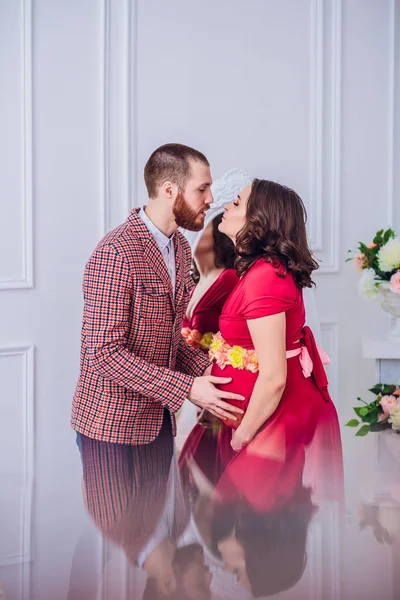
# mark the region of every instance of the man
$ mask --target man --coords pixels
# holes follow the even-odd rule
[[[203,547],[199,544],[192,544],[174,550],[173,558],[169,560],[167,568],[164,563],[159,562],[158,568],[148,567],[149,571],[147,583],[143,596],[143,600],[161,600],[167,597],[171,600],[211,600],[211,593],[210,589],[212,577],[209,569],[205,564]],[[160,577],[160,573],[163,569],[168,571],[170,578]]]
[[[230,379],[210,377],[210,364],[201,351],[188,347],[181,335],[181,324],[193,285],[190,275],[190,246],[177,227],[195,230],[202,229],[206,212],[213,200],[210,188],[212,182],[208,160],[202,153],[181,144],[167,144],[154,151],[145,166],[144,175],[149,198],[145,209],[133,209],[127,220],[100,241],[86,265],[83,284],[84,308],[81,342],[80,374],[73,401],[72,426],[79,434],[102,442],[132,445],[149,444],[157,438],[163,426],[176,432],[174,413],[180,408],[185,398],[221,418],[228,418],[243,411],[226,403],[223,399],[244,399],[238,395],[218,390],[213,384],[229,383]],[[165,410],[170,418],[165,419]]]

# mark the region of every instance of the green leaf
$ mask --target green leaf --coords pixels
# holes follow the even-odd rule
[[[353,409],[356,414],[360,419],[362,415],[360,415],[360,410],[361,412],[362,407],[353,407]]]
[[[377,423],[378,419],[377,414],[377,412],[370,412],[362,417],[362,421],[369,424],[373,423]]]
[[[351,261],[354,260],[354,257],[352,257],[345,259],[345,261],[346,263]]]
[[[393,393],[396,389],[396,385],[386,385],[383,387],[382,394],[383,395],[392,395]]]
[[[369,433],[370,429],[370,426],[368,425],[363,425],[356,433],[355,435],[359,437],[361,437],[365,436]]]
[[[376,395],[380,394],[384,386],[382,385],[384,384],[376,384],[374,387],[369,389],[368,391],[369,391]]]
[[[385,244],[390,238],[395,238],[395,232],[393,229],[389,228],[389,229],[385,231],[383,235],[383,240]]]
[[[352,419],[346,423],[345,426],[352,427],[357,427],[359,425],[359,421],[356,419]]]
[[[369,412],[369,409],[366,407],[361,407],[359,412],[359,416],[361,417],[365,417]]]

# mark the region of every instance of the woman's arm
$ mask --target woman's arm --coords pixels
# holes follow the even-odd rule
[[[259,365],[259,374],[251,396],[247,410],[240,425],[232,437],[232,446],[235,451],[239,451],[250,442],[259,429],[274,412],[278,406],[286,384],[287,363],[286,358],[286,316],[284,311],[280,313],[250,320],[247,323],[258,359]]]

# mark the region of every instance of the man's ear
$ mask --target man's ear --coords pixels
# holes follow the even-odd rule
[[[175,183],[168,181],[167,181],[163,183],[161,187],[161,191],[164,197],[169,200],[173,202],[175,201],[179,191],[178,187]]]

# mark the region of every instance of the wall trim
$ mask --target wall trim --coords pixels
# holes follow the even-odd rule
[[[23,182],[22,201],[22,220],[21,224],[22,232],[22,272],[20,278],[12,279],[0,279],[0,290],[21,289],[28,289],[33,287],[33,224],[32,211],[33,193],[32,154],[32,104],[33,100],[32,83],[32,64],[33,60],[32,49],[32,0],[20,0],[22,18],[21,37],[21,46],[22,64],[21,68],[22,100],[22,154],[21,161]]]
[[[20,579],[21,600],[26,600],[30,599],[30,564],[33,559],[32,550],[32,519],[34,475],[34,388],[34,346],[30,344],[0,346],[0,358],[15,356],[21,356],[23,360],[23,386],[24,390],[23,407],[23,436],[24,450],[23,454],[24,460],[23,472],[24,482],[24,492],[21,519],[22,523],[21,554],[0,558],[0,566],[21,564]]]

